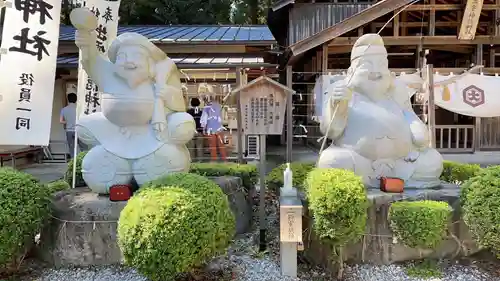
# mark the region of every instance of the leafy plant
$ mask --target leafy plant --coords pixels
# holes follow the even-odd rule
[[[414,201],[410,202],[406,201],[395,202],[391,204],[389,212],[389,221],[394,234],[405,245],[414,248],[435,248],[443,239],[446,234],[447,227],[451,216],[452,210],[447,202],[425,200],[423,201]]]
[[[304,190],[305,181],[309,172],[315,167],[315,163],[301,162],[291,162],[290,166],[293,173],[293,186],[300,190]],[[268,174],[266,178],[266,182],[268,185],[269,189],[278,192],[283,185],[284,185],[284,181],[283,174],[287,166],[286,164],[282,164],[275,168]]]
[[[481,167],[476,164],[472,164],[462,163],[450,161],[443,161],[443,172],[441,175],[440,179],[446,182],[460,185],[466,181],[470,178],[475,176],[479,172],[481,171]]]
[[[82,173],[82,163],[83,159],[87,153],[87,151],[83,151],[78,154],[77,157],[74,158],[69,161],[65,175],[65,179],[67,183],[71,186],[72,186],[73,174],[73,162],[76,158],[76,178],[75,187],[82,187],[86,186],[86,184],[83,178]]]
[[[34,242],[34,238],[42,226],[43,222],[47,219],[49,212],[49,194],[47,188],[41,184],[31,175],[9,168],[0,168],[0,272],[15,269]]]
[[[493,166],[483,170],[464,184],[461,191],[461,201],[464,221],[468,226],[476,241],[481,246],[490,249],[500,255],[500,166]]]
[[[248,164],[228,163],[192,163],[190,169],[190,173],[192,173],[208,177],[231,176],[238,177],[242,179],[243,184],[247,191],[253,189],[258,179],[258,175],[257,166]]]
[[[421,278],[422,279],[438,278],[442,278],[443,273],[442,272],[438,266],[436,261],[427,259],[424,260],[419,262],[418,262],[411,266],[407,268],[406,267],[406,272],[409,277]]]
[[[54,181],[47,184],[47,188],[49,189],[49,194],[53,194],[60,191],[67,190],[71,188],[68,182],[64,180],[56,180],[58,181]]]
[[[143,188],[130,199],[120,216],[118,227],[118,243],[127,264],[136,268],[142,273],[154,281],[167,281],[174,280],[180,273],[191,272],[225,251],[235,233],[235,219],[232,213],[226,196],[215,182],[199,175],[184,173],[175,173],[145,184]]]

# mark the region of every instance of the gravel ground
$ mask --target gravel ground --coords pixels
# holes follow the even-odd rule
[[[258,231],[239,237],[232,243],[227,256],[216,259],[207,266],[207,271],[212,273],[199,280],[210,281],[320,281],[335,280],[318,268],[312,268],[304,264],[299,264],[299,278],[286,278],[280,275],[279,258],[278,226],[277,199],[270,196],[267,202],[271,202],[267,209],[270,242],[267,253],[261,253],[257,252]],[[33,270],[37,273],[14,280],[29,281],[149,281],[133,270],[121,267],[97,267],[88,269],[45,269]],[[408,277],[403,266],[398,265],[382,266],[362,265],[346,266],[345,275],[345,281],[423,281],[423,279]],[[475,265],[453,265],[445,266],[442,278],[426,279],[433,281],[500,281],[500,276],[494,277],[481,270]],[[258,214],[256,206],[254,214]],[[184,281],[191,281],[191,279],[185,279]]]

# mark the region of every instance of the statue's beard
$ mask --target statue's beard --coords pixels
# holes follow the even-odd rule
[[[121,67],[117,67],[115,70],[115,75],[125,80],[129,87],[133,89],[137,87],[141,84],[149,79],[148,73],[145,72],[137,69],[133,70],[131,70]]]

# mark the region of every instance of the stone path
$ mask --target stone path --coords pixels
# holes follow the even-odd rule
[[[41,182],[46,183],[54,181],[63,178],[67,168],[67,163],[44,163],[42,164],[36,164],[30,165],[21,169],[22,171],[30,174],[39,179]]]

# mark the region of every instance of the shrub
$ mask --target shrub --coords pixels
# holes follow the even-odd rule
[[[293,173],[293,186],[300,190],[304,190],[305,181],[309,172],[315,167],[315,163],[301,162],[290,162],[291,169]],[[277,192],[284,185],[284,181],[283,174],[287,166],[286,163],[275,168],[268,174],[266,178],[266,182],[268,185],[269,189]]]
[[[145,184],[143,188],[130,199],[120,216],[118,227],[118,243],[127,264],[136,268],[142,273],[154,281],[172,281],[178,274],[191,271],[206,263],[215,256],[224,252],[235,233],[235,219],[232,213],[226,196],[215,182],[199,175],[183,173],[176,173]]]
[[[348,170],[315,168],[309,174],[306,181],[307,187],[308,208],[312,212],[314,220],[314,228],[319,237],[326,240],[334,247],[341,247],[351,242],[355,242],[361,237],[364,232],[366,224],[368,203],[365,188],[361,178]]]
[[[48,183],[47,187],[49,191],[49,194],[53,194],[60,191],[67,190],[71,188],[69,183],[67,181],[63,180],[58,180],[56,181],[55,181]]]
[[[482,247],[491,249],[498,254],[500,251],[500,172],[500,166],[494,166],[482,170],[477,176],[472,178],[464,184],[461,193],[461,198],[463,217],[477,243]]]
[[[443,161],[443,172],[440,178],[441,180],[446,182],[460,185],[466,181],[470,178],[475,176],[481,170],[480,166],[476,164],[472,164],[462,163],[450,161]]]
[[[406,246],[414,248],[435,248],[443,239],[446,233],[452,210],[447,202],[442,202],[426,200],[422,201],[415,201],[409,202],[407,201],[395,202],[391,204],[389,212],[389,218],[390,224],[395,236]]]
[[[258,180],[258,176],[257,166],[248,164],[228,163],[192,163],[190,169],[190,173],[198,174],[199,175],[208,177],[233,176],[241,178],[244,186],[248,190],[253,189]]]
[[[73,163],[74,159],[76,159],[76,178],[75,187],[82,187],[86,186],[86,184],[83,178],[81,168],[82,170],[82,163],[83,159],[87,153],[87,151],[83,151],[78,154],[76,158],[70,160],[68,164],[65,176],[66,183],[67,181],[70,186],[72,186],[73,174]]]
[[[46,188],[41,184],[32,176],[28,174],[20,172],[10,168],[0,168],[0,272],[9,270],[13,268],[21,261],[21,257],[26,253],[33,244],[35,236],[42,226],[43,222],[47,219],[49,212],[49,194]]]

